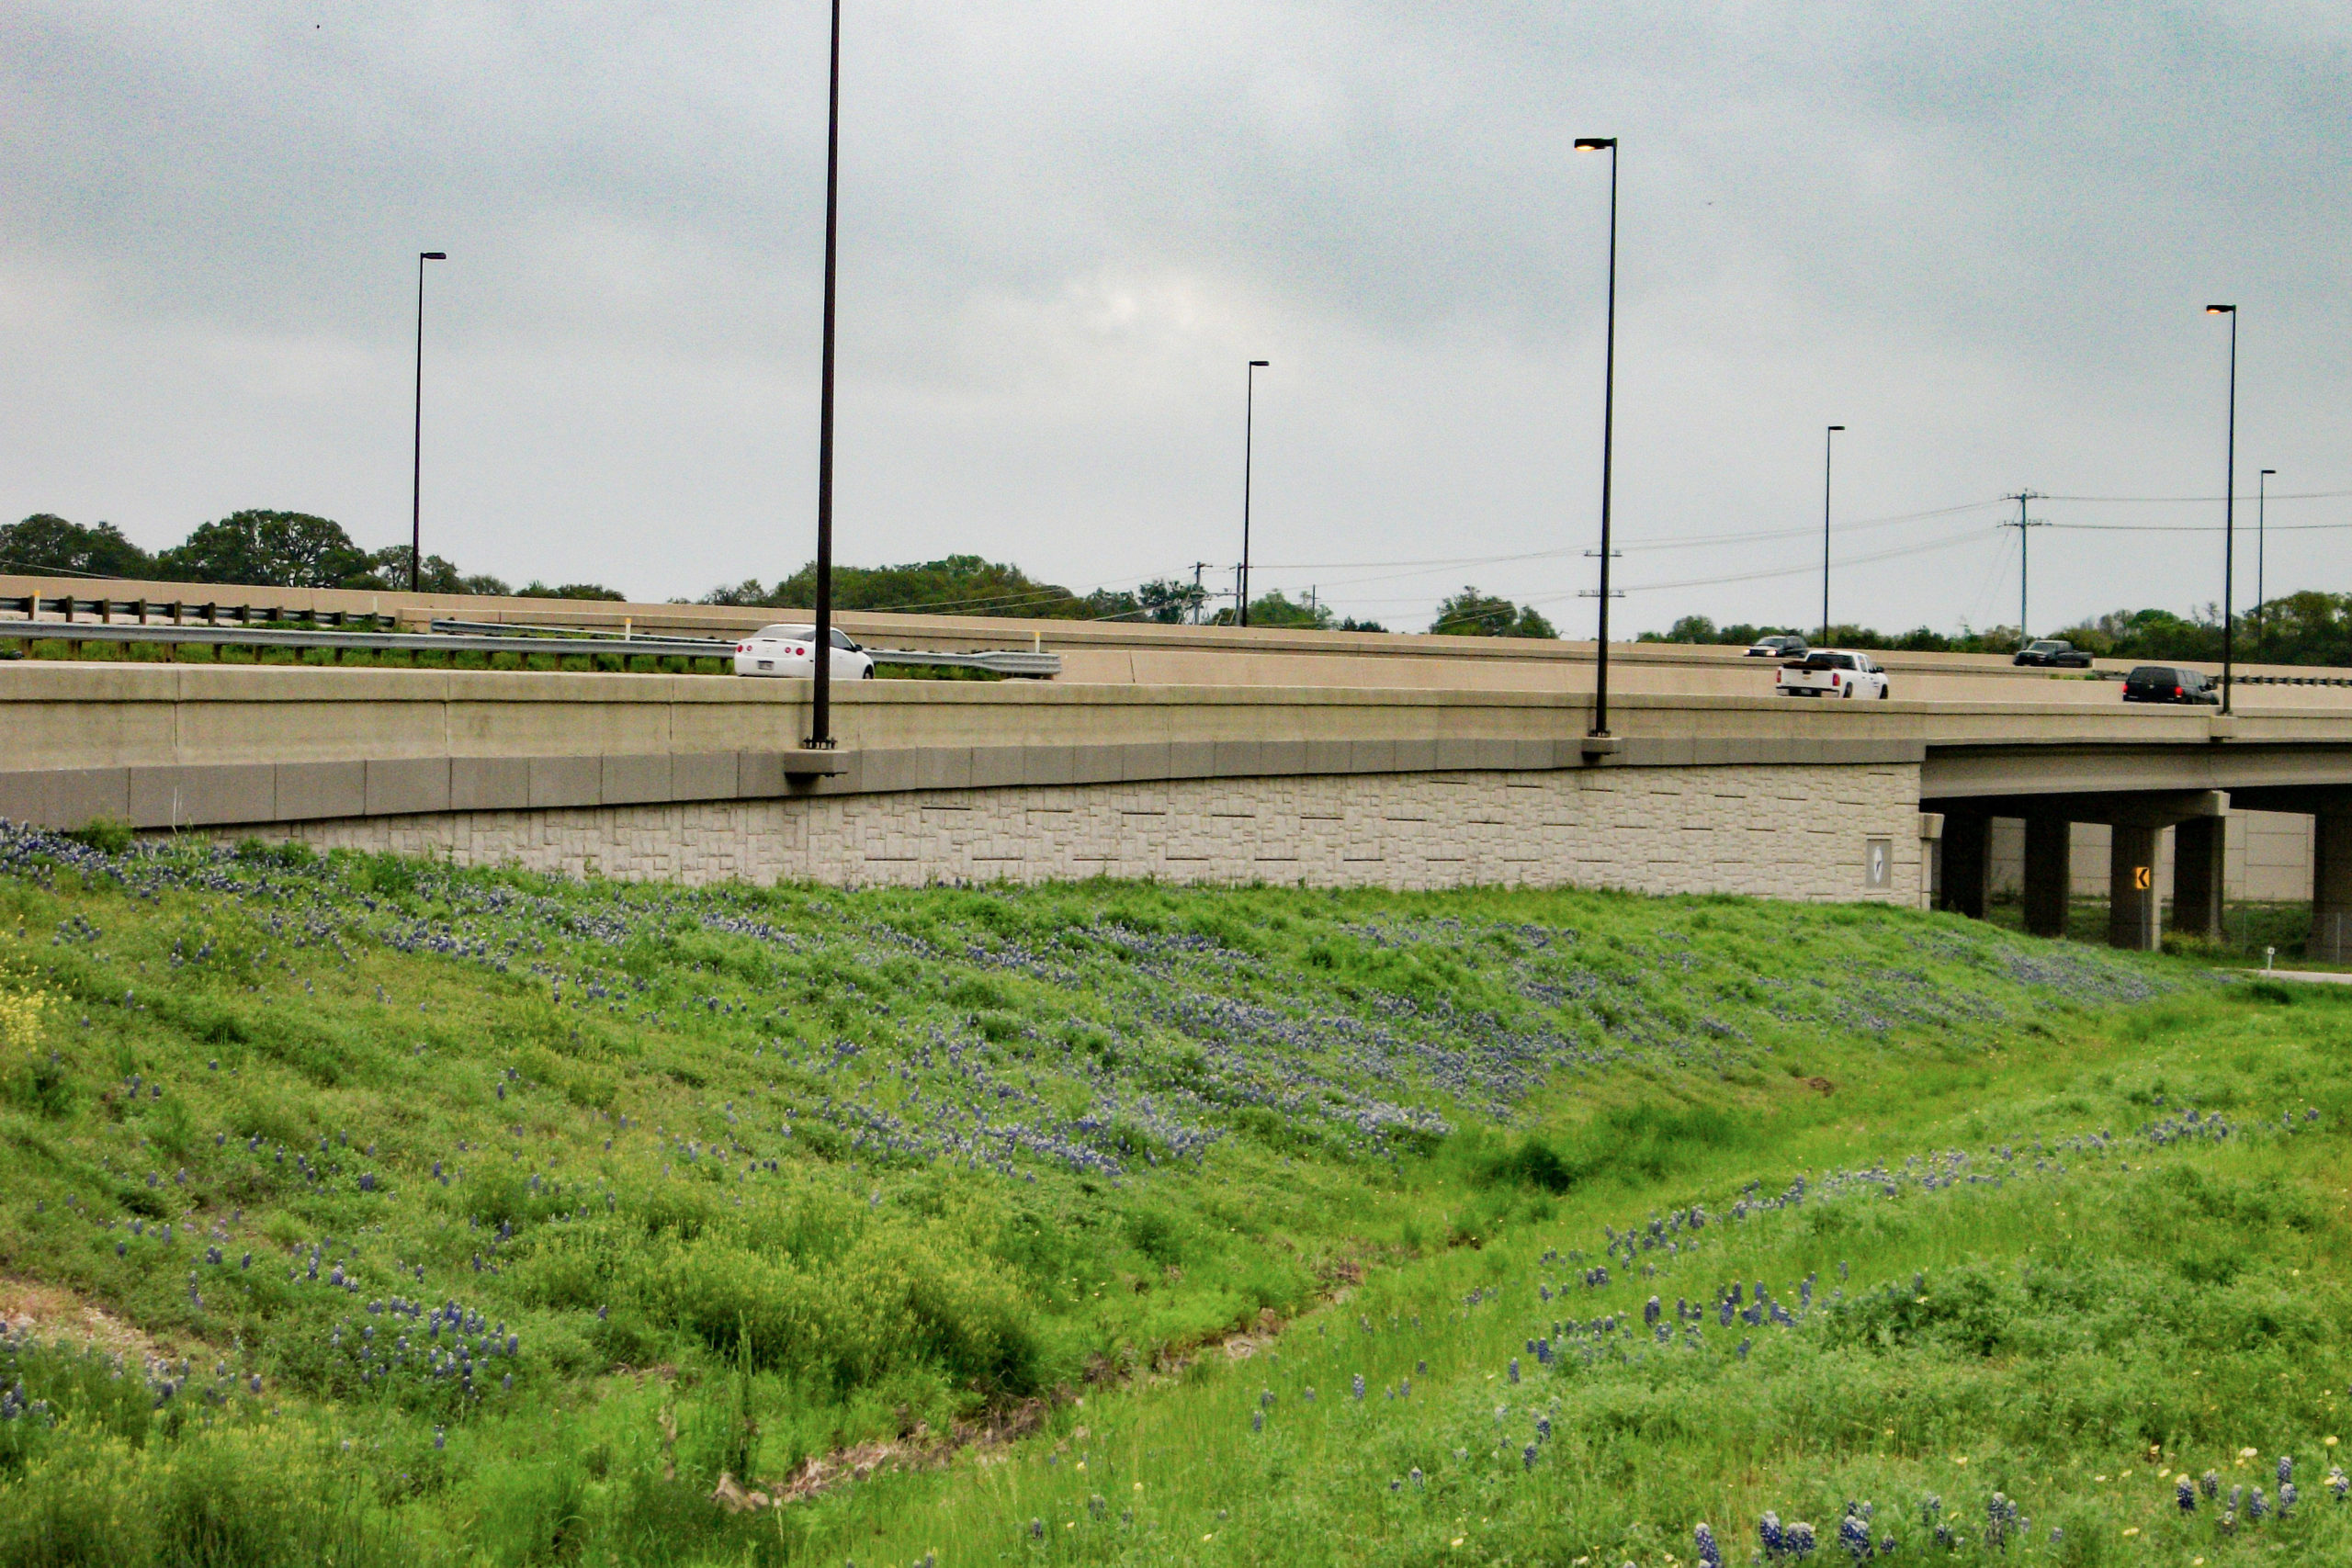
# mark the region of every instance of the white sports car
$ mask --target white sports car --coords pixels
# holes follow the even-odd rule
[[[735,647],[735,671],[738,675],[813,679],[814,626],[779,624],[762,627]],[[874,660],[837,626],[831,633],[830,677],[835,681],[874,678]]]

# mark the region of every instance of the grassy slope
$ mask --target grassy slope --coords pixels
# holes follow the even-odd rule
[[[1937,1490],[1976,1553],[1985,1494],[2005,1487],[2051,1561],[2128,1561],[2177,1534],[2215,1562],[2346,1544],[2319,1477],[2346,1372],[2341,1082],[2352,1018],[2331,996],[2214,987],[2188,966],[2040,943],[1906,912],[1547,893],[1403,897],[1136,887],[872,894],[589,888],[392,861],[96,857],[44,839],[0,847],[0,964],[57,995],[41,1039],[0,1068],[0,1271],[42,1325],[3,1356],[65,1419],[0,1423],[0,1559],[140,1562],[211,1540],[224,1560],[947,1561],[1668,1561],[1707,1517],[1745,1562],[1763,1507],[1830,1529],[1849,1496],[1918,1549],[1917,1498]],[[718,1472],[780,1478],[812,1452],[980,1420],[1060,1388],[1039,1437],[737,1518],[705,1501]],[[2216,1537],[2211,1506],[2180,1521],[2151,1469],[2222,1467],[2244,1446],[2301,1455],[2302,1517]],[[1697,1347],[1622,1356],[1633,1334],[1590,1327],[1656,1295],[1706,1305]],[[2238,1121],[2317,1107],[2316,1123],[2157,1146],[2134,1134],[2189,1100]],[[85,1303],[140,1337],[124,1380],[50,1344]],[[1716,1218],[1584,1287],[1606,1237],[1696,1202]],[[1718,1325],[1717,1288],[1762,1280],[1792,1307],[1809,1271],[1816,1303],[1792,1327]],[[1985,1181],[1923,1185],[1903,1162],[1952,1149]],[[1812,1171],[1807,1201],[1727,1218],[1749,1182],[1769,1198]],[[458,1340],[478,1359],[471,1383],[417,1366]],[[1186,1360],[1186,1348],[1296,1316],[1281,1334]],[[142,1346],[178,1380],[159,1406],[138,1375]],[[2113,1147],[2033,1154],[2105,1128]],[[1881,1161],[1884,1185],[1820,1181]]]

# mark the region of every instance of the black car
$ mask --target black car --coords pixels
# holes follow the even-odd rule
[[[2030,643],[2014,656],[2013,664],[2019,666],[2089,669],[2093,661],[2091,653],[2075,649],[2070,642],[2061,639],[2038,639]]]
[[[2219,705],[2219,687],[2211,678],[2195,670],[2166,666],[2147,665],[2132,668],[2124,681],[2123,700],[2127,702]]]
[[[1746,657],[1785,659],[1804,657],[1809,651],[1806,637],[1797,635],[1772,635],[1760,637],[1747,649]]]

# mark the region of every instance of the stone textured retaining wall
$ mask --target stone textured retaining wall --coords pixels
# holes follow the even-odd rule
[[[1922,894],[1917,764],[1602,768],[1560,770],[1224,778],[383,817],[278,824],[252,831],[316,845],[440,855],[464,864],[511,864],[569,874],[689,883],[808,881],[842,886],[913,885],[946,881],[1043,881],[1107,875],[1192,883],[1261,882],[1415,889],[1495,884],[1610,886],[1659,893],[1719,892],[1817,900],[1875,898],[1917,905]],[[1865,886],[1869,840],[1889,840],[1888,886]]]

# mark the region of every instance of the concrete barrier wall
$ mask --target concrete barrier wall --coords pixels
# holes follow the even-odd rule
[[[1659,893],[1732,893],[1819,900],[1921,901],[1916,765],[1586,769],[1198,779],[586,808],[437,814],[290,823],[259,829],[260,837],[623,879],[808,881],[842,886],[1049,880],[1103,875],[1194,883],[1266,883],[1416,889],[1482,885],[1608,886]],[[1891,858],[1884,887],[1867,886],[1870,840],[1883,840]]]

